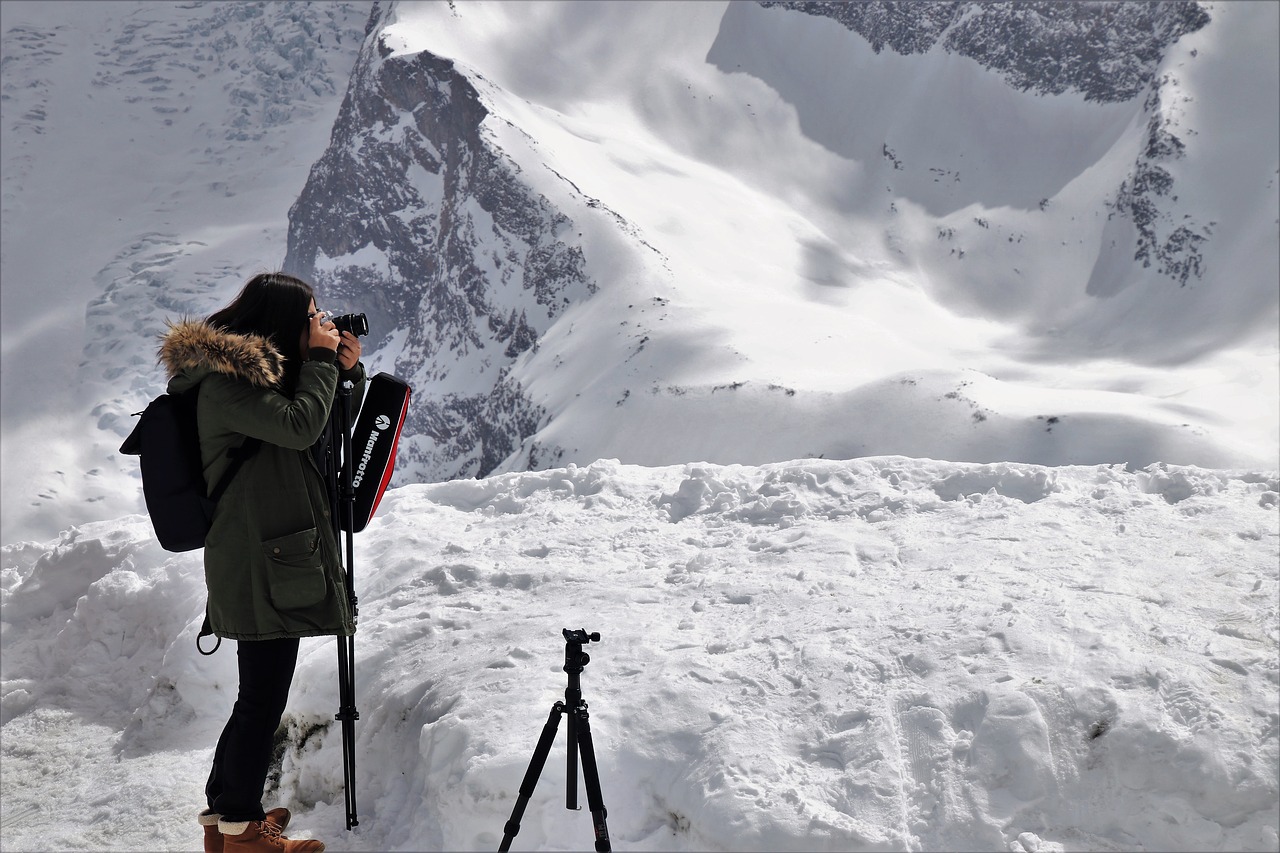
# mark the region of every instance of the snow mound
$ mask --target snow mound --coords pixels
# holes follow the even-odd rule
[[[582,677],[614,846],[640,850],[965,850],[1276,849],[1280,755],[1277,472],[1172,467],[984,465],[877,456],[853,461],[803,460],[758,466],[695,464],[650,469],[613,462],[394,489],[356,543],[359,829],[345,832],[333,641],[305,640],[267,797],[296,811],[298,831],[353,850],[495,849],[548,712],[565,688],[562,628],[601,632]],[[209,659],[194,652],[204,593],[198,554],[166,555],[152,541],[145,517],[133,516],[3,548],[5,845],[23,849],[189,849],[199,829],[191,822],[142,822],[141,815],[195,813],[216,734],[234,698],[234,642]],[[534,849],[581,849],[591,842],[590,818],[567,810],[563,726],[515,842]],[[103,789],[135,791],[126,801],[102,801]]]

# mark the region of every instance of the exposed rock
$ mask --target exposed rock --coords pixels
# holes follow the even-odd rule
[[[401,454],[397,477],[435,479],[485,475],[535,431],[545,416],[506,375],[512,361],[532,346],[565,306],[594,292],[580,247],[562,239],[573,223],[521,180],[519,167],[496,146],[481,126],[488,113],[471,82],[449,61],[426,52],[394,57],[376,35],[387,12],[376,7],[328,148],[291,210],[287,270],[314,281],[326,297],[369,314],[375,347],[401,340],[393,371],[416,388],[405,434],[418,436]]]
[[[761,0],[761,5],[783,7],[832,18],[866,38],[877,53],[886,47],[902,55],[928,52],[937,45],[1001,72],[1015,88],[1053,95],[1071,91],[1084,93],[1086,99],[1107,102],[1128,100],[1139,95],[1151,79],[1166,48],[1182,36],[1206,26],[1210,17],[1196,1],[1099,3],[1037,1],[1033,2],[870,2],[841,3]]]

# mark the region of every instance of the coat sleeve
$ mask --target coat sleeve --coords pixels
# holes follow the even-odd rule
[[[211,376],[205,382],[209,387],[211,415],[226,431],[238,433],[289,449],[302,450],[312,445],[323,431],[328,420],[337,384],[338,370],[334,362],[314,359],[302,364],[297,390],[293,400],[275,390],[256,387],[244,381],[221,376]]]

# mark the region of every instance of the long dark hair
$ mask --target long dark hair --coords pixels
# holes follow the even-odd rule
[[[209,324],[237,334],[256,334],[270,340],[285,359],[282,390],[291,395],[296,386],[303,358],[300,346],[301,337],[308,324],[308,310],[315,295],[312,287],[301,279],[278,272],[258,274],[250,279],[230,304],[206,318]]]

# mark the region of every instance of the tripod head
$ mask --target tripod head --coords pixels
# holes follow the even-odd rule
[[[601,636],[598,632],[587,633],[585,629],[572,630],[565,628],[562,632],[566,642],[566,653],[564,671],[571,674],[581,673],[583,669],[590,661],[590,656],[583,651],[583,646],[589,642],[600,642]]]

